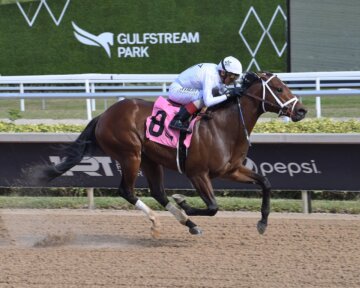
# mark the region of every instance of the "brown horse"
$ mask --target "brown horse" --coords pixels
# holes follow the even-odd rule
[[[243,165],[249,146],[248,137],[261,114],[268,111],[289,117],[294,121],[298,121],[304,118],[307,111],[289,89],[276,75],[269,73],[259,73],[247,72],[244,77],[244,85],[247,89],[243,95],[208,109],[207,113],[210,117],[198,121],[194,128],[192,141],[189,149],[185,167],[185,173],[208,208],[195,208],[190,206],[182,195],[173,195],[174,199],[178,206],[171,203],[166,195],[163,184],[163,166],[177,171],[176,149],[166,147],[148,140],[145,136],[145,126],[146,118],[152,113],[153,103],[138,99],[134,100],[127,99],[114,104],[101,115],[91,121],[75,142],[70,145],[67,154],[62,163],[38,170],[38,179],[49,181],[59,176],[80,162],[84,155],[90,155],[93,147],[98,146],[108,155],[120,163],[122,170],[122,177],[119,189],[119,194],[146,214],[152,222],[152,228],[153,236],[157,236],[159,224],[154,212],[133,194],[135,182],[140,167],[146,176],[152,196],[164,207],[173,214],[180,223],[187,226],[191,234],[201,234],[201,230],[187,217],[193,215],[212,216],[217,213],[218,207],[211,182],[213,178],[218,177],[244,183],[251,183],[259,185],[262,191],[261,219],[258,223],[257,228],[260,234],[264,233],[267,226],[270,207],[270,195],[271,185],[267,178],[250,170]]]

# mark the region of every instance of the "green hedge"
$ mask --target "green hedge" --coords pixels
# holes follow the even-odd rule
[[[258,122],[254,128],[253,133],[360,133],[360,121],[355,119],[343,121],[337,121],[326,118],[321,118],[323,119],[307,120],[295,123],[293,122],[285,123],[279,120],[273,120],[266,122]],[[12,123],[4,122],[0,122],[0,132],[38,132],[51,133],[80,132],[84,129],[84,125],[67,125],[63,124],[51,125],[42,124],[34,125],[19,125]]]

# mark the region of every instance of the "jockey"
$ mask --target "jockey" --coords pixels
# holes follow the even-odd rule
[[[209,107],[220,103],[231,97],[234,97],[243,91],[234,89],[227,90],[226,86],[235,83],[242,73],[242,66],[239,60],[231,56],[223,58],[219,64],[205,63],[198,64],[191,67],[179,74],[175,81],[169,86],[169,99],[174,102],[181,104],[180,110],[174,117],[169,126],[170,128],[188,132],[188,118],[199,109],[205,106]]]

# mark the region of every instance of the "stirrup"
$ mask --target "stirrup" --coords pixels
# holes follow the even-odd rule
[[[188,133],[188,134],[192,133],[192,130],[188,127],[184,125],[184,123],[179,120],[175,120],[177,121],[171,121],[169,124],[169,128],[182,131]]]

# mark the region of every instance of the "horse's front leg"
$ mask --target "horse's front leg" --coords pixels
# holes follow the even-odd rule
[[[270,203],[271,185],[268,179],[261,175],[254,172],[246,167],[242,166],[236,170],[231,172],[222,178],[229,179],[235,181],[245,183],[250,183],[260,185],[262,189],[262,197],[261,214],[262,216],[257,225],[258,233],[263,234],[267,227],[268,222],[268,218],[270,211]]]
[[[185,211],[187,215],[204,216],[213,216],[218,212],[218,207],[213,190],[210,178],[207,174],[203,174],[205,175],[200,175],[189,178],[191,182],[199,194],[199,195],[208,207],[204,209],[191,207],[186,201],[184,196],[179,194],[174,194],[172,197],[181,208]]]

